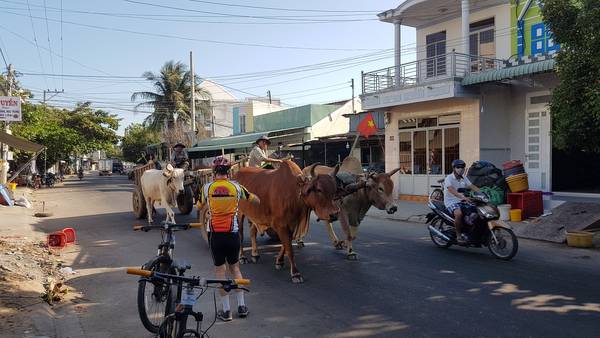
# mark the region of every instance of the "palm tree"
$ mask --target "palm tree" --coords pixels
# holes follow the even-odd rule
[[[158,74],[148,71],[143,73],[143,77],[152,82],[155,92],[143,91],[133,93],[131,97],[132,102],[139,99],[146,100],[135,106],[135,110],[142,108],[152,108],[153,112],[145,119],[144,124],[149,128],[156,131],[160,130],[164,126],[166,120],[166,127],[169,128],[173,126],[177,120],[189,123],[191,121],[190,106],[191,94],[190,77],[191,75],[186,65],[180,62],[168,61],[163,66]],[[199,78],[195,77],[196,81],[195,92],[197,126],[198,124],[198,116],[206,117],[210,115],[211,97],[209,93],[198,86],[199,82]]]

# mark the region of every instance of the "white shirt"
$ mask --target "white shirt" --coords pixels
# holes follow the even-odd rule
[[[257,144],[250,153],[249,156],[249,167],[259,167],[263,164],[261,163],[267,159],[268,159],[267,153],[263,150],[262,150]]]
[[[444,183],[444,203],[447,208],[453,205],[461,202],[461,200],[452,193],[448,191],[448,187],[452,187],[457,190],[461,188],[467,188],[472,185],[472,184],[466,176],[458,180],[453,172],[445,178]]]

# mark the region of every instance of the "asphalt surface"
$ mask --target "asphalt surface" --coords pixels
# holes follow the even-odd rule
[[[358,261],[347,261],[343,251],[337,251],[332,247],[322,224],[313,222],[304,249],[296,250],[298,266],[306,281],[298,285],[290,283],[289,269],[278,271],[273,268],[276,249],[266,236],[258,239],[263,247],[260,263],[241,266],[244,276],[252,280],[251,292],[245,296],[251,312],[249,317],[228,323],[217,322],[209,332],[210,337],[545,337],[600,337],[600,252],[596,250],[570,249],[561,245],[521,240],[519,253],[512,262],[495,260],[486,249],[435,248],[424,225],[383,220],[367,217],[362,225],[355,248],[359,255]],[[39,222],[39,230],[46,233],[67,226],[76,228],[79,245],[67,248],[63,255],[67,263],[77,272],[68,283],[80,293],[73,302],[56,308],[58,315],[56,335],[60,337],[150,337],[139,321],[136,305],[137,279],[124,273],[126,267],[138,267],[154,255],[160,239],[159,232],[142,233],[131,231],[132,225],[138,223],[131,211],[131,184],[124,176],[100,177],[87,175],[83,181],[67,181],[63,186],[39,191],[38,197],[47,201],[55,216]],[[187,260],[193,267],[190,275],[212,276],[212,263],[207,247],[197,229],[177,233],[176,258]],[[213,297],[209,291],[195,307],[205,313],[204,330],[214,319]],[[179,222],[193,221],[195,212],[189,216],[175,216]],[[237,305],[232,296],[232,308]]]

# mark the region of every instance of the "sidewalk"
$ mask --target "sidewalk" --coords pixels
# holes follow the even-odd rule
[[[367,216],[375,218],[392,220],[408,222],[425,223],[426,219],[425,216],[431,211],[427,204],[428,203],[420,202],[406,201],[396,200],[395,203],[398,208],[397,212],[393,214],[389,214],[384,210],[380,210],[372,206],[367,213]]]
[[[20,188],[15,192],[14,197],[24,196],[32,203],[33,207],[29,209],[17,206],[11,207],[0,206],[0,325],[3,337],[31,337],[54,336],[54,317],[52,308],[40,297],[46,291],[45,287],[48,283],[58,281],[56,274],[58,258],[48,250],[45,244],[46,239],[44,234],[34,228],[40,219],[33,216],[35,212],[41,211],[41,205],[35,202],[35,196],[29,189]]]

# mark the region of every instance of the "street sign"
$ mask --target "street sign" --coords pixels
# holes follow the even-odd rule
[[[9,122],[22,121],[21,106],[21,101],[20,97],[14,97],[0,96],[0,121],[7,121]]]

